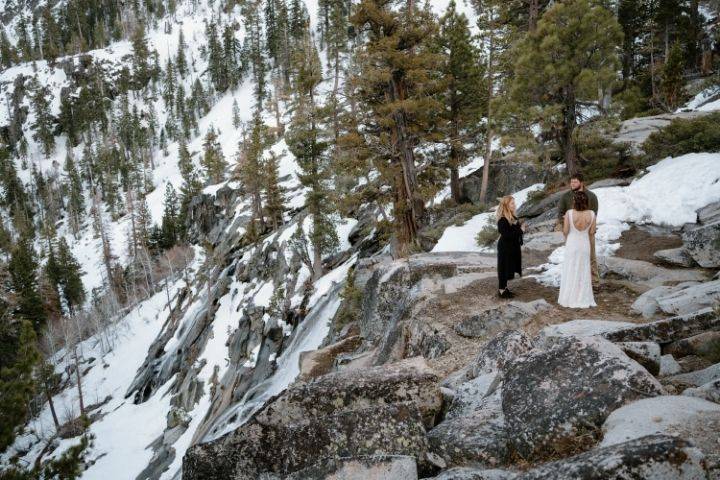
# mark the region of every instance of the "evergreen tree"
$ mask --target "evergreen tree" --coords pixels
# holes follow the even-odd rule
[[[171,183],[167,183],[164,198],[164,212],[161,225],[162,240],[160,247],[164,249],[172,248],[177,242],[179,238],[178,211],[179,206],[176,192]]]
[[[187,50],[187,45],[185,41],[184,36],[183,29],[181,27],[178,34],[178,49],[176,63],[177,67],[177,71],[182,79],[188,72],[188,68],[185,51]],[[167,60],[170,62],[170,59]]]
[[[266,127],[262,121],[260,112],[256,109],[252,122],[252,128],[249,139],[240,142],[238,153],[237,168],[236,175],[242,184],[245,193],[251,199],[252,209],[252,219],[249,226],[257,233],[256,223],[257,221],[262,232],[265,228],[265,219],[262,201],[263,179],[262,171],[263,155],[266,144]]]
[[[465,163],[468,157],[464,146],[478,136],[479,122],[486,104],[485,94],[487,90],[484,84],[483,69],[480,63],[480,52],[474,44],[465,15],[457,13],[455,1],[451,0],[447,11],[440,21],[440,30],[436,40],[436,47],[442,57],[441,69],[444,80],[444,88],[440,93],[441,101],[446,107],[441,114],[442,121],[441,128],[444,140],[449,150],[448,166],[450,173],[451,196],[455,202],[460,203],[459,167]]]
[[[181,187],[181,196],[184,203],[199,193],[202,188],[202,184],[199,179],[190,153],[184,140],[180,140],[178,147],[178,164],[183,183]]]
[[[241,125],[240,111],[239,108],[236,97],[233,99],[232,114],[232,122],[233,126],[235,129],[239,129]]]
[[[267,70],[265,54],[266,48],[263,41],[263,35],[259,9],[259,0],[254,0],[246,5],[246,24],[247,32],[244,48],[248,53],[255,85],[255,93],[257,108],[261,110],[263,102],[267,94],[266,89],[266,76]]]
[[[224,67],[228,78],[227,81],[228,85],[235,86],[240,83],[241,77],[241,57],[240,53],[241,49],[239,43],[235,37],[235,29],[229,24],[224,27],[222,36],[223,42],[223,53]]]
[[[363,143],[371,148],[367,155],[373,163],[373,167],[379,172],[392,200],[398,244],[397,255],[405,256],[409,248],[418,244],[418,231],[423,221],[425,200],[418,173],[418,160],[415,149],[420,142],[427,140],[433,118],[441,107],[433,95],[438,88],[437,75],[438,58],[429,50],[429,41],[434,31],[435,22],[428,6],[419,9],[412,1],[394,10],[395,2],[376,0],[362,0],[350,20],[356,29],[368,32],[366,42],[358,53],[358,67],[352,80],[356,86],[354,102],[363,104],[357,131],[367,137],[361,142],[354,142],[355,148],[362,149]]]
[[[320,110],[316,104],[315,91],[322,80],[321,65],[317,51],[308,33],[296,53],[294,81],[297,97],[293,118],[286,135],[286,140],[289,150],[295,157],[301,171],[298,175],[300,182],[306,189],[306,207],[312,219],[310,238],[313,249],[312,267],[314,281],[323,275],[322,257],[337,248],[338,240],[335,228],[331,219],[332,203],[328,201],[330,194],[327,181],[330,177],[330,167],[327,152],[328,144],[320,124],[321,116]]]
[[[16,51],[13,45],[8,38],[4,26],[0,26],[0,66],[7,68],[11,66],[18,61],[18,56]]]
[[[150,64],[150,52],[147,41],[144,23],[139,23],[133,32],[131,40],[133,56],[133,76],[135,84],[137,88],[144,88],[149,81],[153,73]]]
[[[218,92],[223,92],[229,87],[229,75],[227,70],[224,52],[218,34],[218,27],[215,21],[211,19],[206,28],[206,33],[208,53],[208,71],[213,85]]]
[[[273,229],[277,229],[284,221],[283,215],[285,211],[285,191],[279,182],[279,170],[278,159],[274,152],[270,152],[269,156],[263,165],[265,211],[267,219]]]
[[[70,226],[73,234],[77,235],[85,213],[85,201],[83,191],[82,181],[72,156],[72,150],[68,150],[64,167],[67,177],[68,184],[67,201],[67,206],[70,222]]]
[[[33,377],[33,373],[40,360],[40,356],[36,344],[36,336],[31,323],[27,320],[18,322],[17,339],[14,346],[13,358],[11,362],[0,365],[0,451],[4,451],[12,443],[22,427],[28,419],[28,399],[32,398],[36,390],[36,386]]]
[[[668,57],[663,67],[661,79],[660,90],[665,108],[671,112],[677,109],[680,105],[683,99],[683,90],[685,81],[684,76],[684,68],[685,60],[682,48],[679,42],[676,42],[671,49]]]
[[[622,32],[613,14],[604,7],[588,0],[571,0],[556,3],[545,13],[538,23],[537,30],[526,37],[519,45],[514,54],[516,58],[514,80],[511,91],[513,101],[530,109],[546,131],[553,132],[569,172],[574,173],[578,171],[577,154],[575,144],[575,130],[577,125],[578,103],[584,98],[594,98],[599,88],[607,88],[615,79],[618,62],[617,49],[622,37]]]
[[[55,146],[55,142],[53,128],[53,119],[50,112],[50,103],[52,96],[49,88],[35,81],[31,99],[35,114],[35,121],[33,125],[35,132],[33,136],[41,145],[44,154],[49,157],[54,152]]]
[[[31,241],[27,238],[21,238],[14,247],[9,264],[12,290],[18,298],[15,313],[19,318],[30,321],[37,330],[45,323],[46,317],[42,300],[39,294],[37,272],[38,267]]]
[[[212,126],[211,126],[206,135],[203,143],[204,153],[201,163],[205,171],[206,179],[206,184],[215,184],[219,183],[224,179],[224,175],[227,165],[220,145],[218,139],[217,134]]]
[[[71,315],[79,309],[83,305],[86,295],[82,280],[82,271],[80,265],[73,255],[65,239],[62,236],[58,242],[58,251],[57,260],[61,271],[60,284],[62,295]]]
[[[169,107],[168,111],[170,117],[171,116],[175,98],[175,93],[177,86],[177,80],[175,72],[175,67],[170,58],[168,58],[165,70],[165,79],[162,92],[162,96],[165,103]]]

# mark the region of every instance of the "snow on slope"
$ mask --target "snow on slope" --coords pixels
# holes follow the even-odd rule
[[[162,394],[169,388],[170,382],[162,388],[160,392],[145,403],[138,405],[123,396],[142,363],[149,347],[164,326],[169,313],[166,295],[174,298],[185,285],[184,280],[178,280],[169,285],[169,291],[161,291],[136,306],[120,320],[117,326],[118,331],[113,350],[106,354],[103,349],[103,345],[95,335],[84,341],[79,348],[86,358],[94,358],[90,369],[83,377],[83,393],[86,406],[103,401],[108,396],[113,397],[97,411],[104,416],[92,424],[89,431],[95,438],[91,456],[95,461],[82,478],[134,478],[144,467],[152,453],[146,446],[162,432],[166,424],[165,416],[169,406],[170,397]],[[19,438],[0,458],[4,464],[15,453],[31,449],[21,457],[24,464],[32,465],[44,446],[44,442],[35,443],[34,435],[29,434]],[[78,397],[76,387],[72,386],[54,396],[55,407],[62,423],[77,415]],[[54,430],[50,408],[46,403],[40,414],[30,422],[29,428],[36,432],[50,432]],[[78,443],[77,438],[62,441],[50,457],[57,457],[69,447]],[[58,356],[63,359],[55,365],[59,374],[71,363],[70,354]],[[189,268],[190,272],[195,272],[202,263],[201,249],[196,249],[196,256]]]
[[[697,221],[696,211],[709,204],[720,200],[720,153],[693,153],[674,158],[668,158],[648,168],[648,173],[625,187],[601,188],[594,190],[599,202],[598,225],[596,236],[596,247],[598,256],[610,255],[621,246],[617,242],[624,230],[630,229],[630,223],[641,224],[652,224],[676,227]],[[541,282],[555,286],[559,286],[564,247],[559,247],[549,256],[549,263],[543,266],[538,278]]]

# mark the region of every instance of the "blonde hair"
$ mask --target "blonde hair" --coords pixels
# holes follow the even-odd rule
[[[496,212],[496,216],[498,220],[504,217],[511,224],[515,224],[517,221],[513,211],[510,208],[510,204],[514,199],[513,197],[508,195],[501,198],[498,206]]]

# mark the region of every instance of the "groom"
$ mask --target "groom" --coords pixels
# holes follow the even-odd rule
[[[581,191],[585,192],[589,200],[588,204],[590,210],[594,211],[596,216],[598,212],[598,200],[595,194],[586,188],[582,174],[577,173],[570,176],[570,189],[561,198],[558,207],[558,226],[561,231],[565,214],[569,210],[573,208],[573,193],[577,191]],[[596,288],[600,280],[595,247],[595,239],[593,234],[590,239],[591,249],[591,267],[593,284]]]

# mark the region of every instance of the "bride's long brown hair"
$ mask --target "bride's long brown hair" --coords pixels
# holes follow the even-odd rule
[[[501,198],[501,199],[496,211],[497,221],[504,217],[511,225],[516,223],[517,219],[515,216],[515,212],[510,209],[510,202],[515,199],[511,196],[505,196]]]

